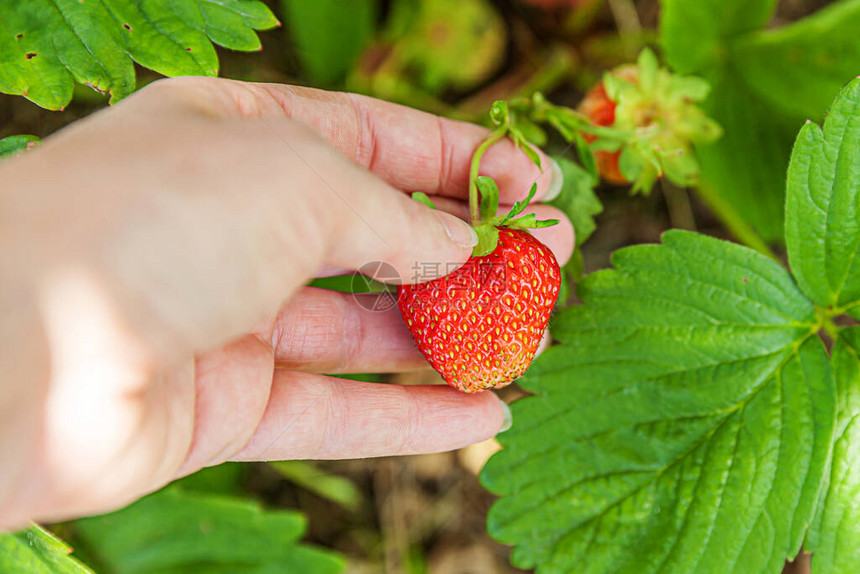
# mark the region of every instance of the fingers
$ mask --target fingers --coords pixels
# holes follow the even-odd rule
[[[213,114],[227,110],[242,117],[291,118],[311,126],[339,151],[360,165],[369,169],[394,187],[407,192],[417,191],[466,199],[469,171],[472,153],[490,132],[477,125],[443,118],[403,106],[363,96],[276,84],[261,84],[200,78],[179,80],[200,100],[199,90],[208,88],[212,93],[208,101],[217,102],[217,109],[210,105]],[[511,203],[526,196],[532,184],[537,183],[536,200],[543,198],[551,186],[552,171],[545,155],[540,151],[542,171],[509,141],[505,140],[492,147],[483,157],[481,174],[493,177],[499,186],[502,202]]]
[[[211,118],[162,106],[146,107],[145,93],[68,128],[7,171],[9,185],[36,190],[15,199],[7,210],[10,220],[31,222],[23,232],[30,250],[47,264],[79,268],[92,277],[136,340],[156,359],[169,364],[235,339],[253,329],[263,318],[274,316],[285,300],[325,264],[354,270],[371,261],[386,261],[401,278],[411,277],[416,264],[432,260],[455,266],[467,260],[476,241],[474,231],[460,219],[419,204],[339,153],[313,130],[288,118],[284,110],[286,88],[252,87],[239,83],[196,79],[160,85],[194,86],[193,99],[211,103],[221,97],[246,117]],[[448,166],[467,164],[468,154],[457,148],[480,128],[458,123],[451,134],[431,141],[396,141],[402,133],[368,125],[402,116],[404,124],[421,136],[439,124],[435,117],[369,100],[364,123],[344,95],[299,91],[295,109],[329,110],[328,117],[316,116],[338,148],[359,152],[370,141],[376,151],[367,157],[390,157],[396,147],[410,161],[385,174],[390,179],[405,178],[404,168],[419,179],[438,160]],[[453,170],[438,163],[434,175],[440,190],[450,191]],[[111,165],[111,177],[93,179],[90,165]],[[63,173],[63,186],[76,192],[57,197],[54,173]],[[383,130],[365,143],[361,139],[375,130]],[[99,210],[81,210],[80,205],[99,205]],[[166,87],[147,93],[164,97]],[[49,164],[59,167],[50,173],[42,167]],[[251,89],[253,97],[236,94]],[[119,191],[114,182],[127,182]]]
[[[396,296],[392,294],[347,294],[312,288],[303,288],[285,305],[272,325],[264,330],[270,333],[277,367],[326,373],[397,372],[417,369],[428,365],[417,349],[396,307]]]
[[[406,386],[365,383],[324,377],[319,375],[277,370],[267,409],[251,440],[232,460],[253,461],[288,459],[341,459],[440,452],[458,448],[493,437],[502,427],[506,415],[501,402],[494,394],[487,392],[467,396],[446,386]]]
[[[194,428],[191,444],[186,458],[177,475],[184,476],[206,466],[216,464],[235,454],[247,443],[261,419],[268,403],[274,366],[271,349],[256,336],[247,336],[218,350],[203,354],[195,360]]]
[[[263,318],[274,316],[285,300],[325,264],[354,270],[371,261],[385,261],[402,277],[408,277],[416,263],[427,259],[458,263],[466,262],[477,237],[464,221],[417,203],[335,151],[311,129],[287,119],[203,121],[199,118],[150,115],[146,128],[115,134],[115,118],[140,112],[131,101],[130,108],[120,104],[79,127],[73,125],[8,172],[10,185],[39,190],[13,199],[7,212],[11,220],[32,222],[23,234],[34,261],[83,270],[98,286],[134,337],[156,358],[168,364],[225,343],[253,329]],[[110,165],[112,176],[93,180],[90,165]],[[63,172],[63,184],[76,193],[56,196],[54,174]],[[99,205],[99,209],[81,209],[81,205]],[[47,164],[59,166],[57,171],[43,169]],[[128,182],[117,191],[117,180]]]
[[[487,129],[471,124],[443,118],[394,104],[359,95],[343,95],[352,109],[352,115],[345,110],[338,118],[341,128],[346,127],[355,133],[354,139],[344,146],[342,152],[378,174],[395,187],[409,192],[417,191],[466,199],[470,165],[473,152],[489,133]],[[540,200],[549,188],[551,171],[546,157],[541,153],[543,171],[546,175],[507,139],[490,148],[483,158],[480,173],[493,177],[500,188],[500,197],[503,202],[511,203],[526,196],[533,182],[539,186],[535,197]],[[312,93],[299,92],[299,97],[315,97]],[[282,93],[280,85],[269,88]]]
[[[282,161],[277,154],[295,157],[294,167],[281,183],[285,187],[304,187],[314,205],[308,211],[319,213],[322,224],[303,240],[321,243],[326,246],[324,262],[331,266],[357,269],[370,262],[383,261],[393,267],[397,275],[405,278],[417,262],[430,258],[459,264],[467,260],[477,240],[474,230],[461,219],[425,206],[396,191],[373,175],[349,162],[327,145],[312,141],[312,134],[296,135],[298,124],[284,119],[265,123],[283,144],[271,150],[271,161]],[[301,213],[292,213],[293,218],[304,217]]]

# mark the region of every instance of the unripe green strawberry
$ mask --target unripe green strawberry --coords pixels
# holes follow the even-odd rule
[[[499,228],[498,243],[491,253],[481,256],[472,256],[465,265],[449,275],[421,284],[398,287],[398,302],[400,310],[420,350],[449,385],[466,393],[505,386],[522,375],[533,360],[548,322],[560,288],[561,272],[552,251],[526,231],[519,229]]]

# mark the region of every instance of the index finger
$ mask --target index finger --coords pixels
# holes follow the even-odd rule
[[[340,152],[371,171],[394,187],[407,192],[421,191],[430,194],[467,199],[471,155],[490,132],[481,126],[445,118],[396,104],[360,95],[284,85],[219,81],[229,93],[228,103],[241,115],[267,115],[286,116],[310,125]],[[480,174],[492,177],[500,187],[500,200],[504,203],[512,203],[524,198],[532,184],[537,184],[536,201],[545,196],[551,184],[551,169],[547,156],[538,150],[543,170],[539,168],[509,140],[503,140],[490,148],[482,158]]]

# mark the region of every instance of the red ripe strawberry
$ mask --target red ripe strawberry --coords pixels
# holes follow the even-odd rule
[[[473,152],[469,180],[470,221],[479,239],[468,261],[452,274],[417,285],[398,286],[398,307],[419,349],[450,386],[467,393],[505,386],[523,374],[533,359],[558,296],[561,280],[560,268],[552,252],[525,230],[555,225],[559,220],[537,220],[534,213],[522,214],[536,193],[537,185],[532,184],[527,197],[513,205],[507,214],[498,216],[499,190],[492,178],[478,176],[482,154],[493,144],[507,137],[540,167],[540,157],[521,132],[512,125],[512,114],[506,102],[495,102],[489,116],[496,128]],[[414,193],[413,198],[430,207],[436,208],[424,193]]]
[[[471,258],[454,273],[422,284],[398,287],[398,304],[419,349],[449,385],[466,393],[505,386],[522,375],[532,362],[548,322],[559,292],[561,275],[557,261],[550,250],[527,231],[503,228],[499,230],[498,244],[490,254]]]

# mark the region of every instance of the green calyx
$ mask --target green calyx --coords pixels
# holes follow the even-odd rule
[[[499,199],[499,192],[496,184],[490,177],[480,176],[476,178],[476,185],[480,195],[480,219],[477,224],[473,224],[479,238],[479,242],[473,250],[473,256],[482,256],[491,253],[497,246],[500,228],[521,229],[521,230],[548,227],[558,224],[560,220],[538,220],[534,213],[523,214],[536,192],[536,184],[532,184],[528,195],[524,200],[516,202],[507,214],[497,215]]]
[[[532,184],[528,195],[524,200],[516,202],[506,214],[502,215],[497,214],[499,202],[499,190],[493,179],[485,176],[477,176],[476,181],[476,187],[480,196],[478,221],[471,223],[478,236],[478,244],[474,247],[472,255],[477,257],[486,255],[494,251],[498,243],[499,229],[504,228],[524,230],[529,229],[549,227],[559,223],[558,219],[538,220],[534,213],[523,214],[536,192],[537,184]],[[424,192],[416,192],[411,195],[414,200],[436,210],[435,204]]]
[[[696,105],[706,98],[710,88],[707,82],[699,78],[674,74],[661,67],[653,52],[645,48],[640,55],[636,64],[624,65],[604,74],[602,82],[608,98],[615,103],[615,120],[612,126],[595,125],[584,113],[567,107],[554,105],[538,93],[510,101],[511,114],[516,114],[519,131],[525,134],[533,133],[539,138],[544,136],[537,124],[548,124],[570,143],[575,145],[583,165],[597,177],[593,152],[619,152],[619,170],[632,185],[632,192],[648,192],[661,176],[681,186],[694,184],[698,179],[699,166],[693,151],[693,144],[709,144],[721,136],[723,130]]]
[[[608,98],[616,103],[614,128],[633,135],[619,148],[621,152],[619,167],[623,175],[634,184],[634,191],[648,191],[657,178],[665,176],[671,181],[682,186],[695,184],[699,169],[691,145],[712,143],[722,135],[721,127],[706,115],[696,104],[704,100],[710,91],[708,83],[699,78],[673,74],[660,66],[654,53],[647,49],[640,54],[636,65],[623,66],[605,74],[603,82]]]

